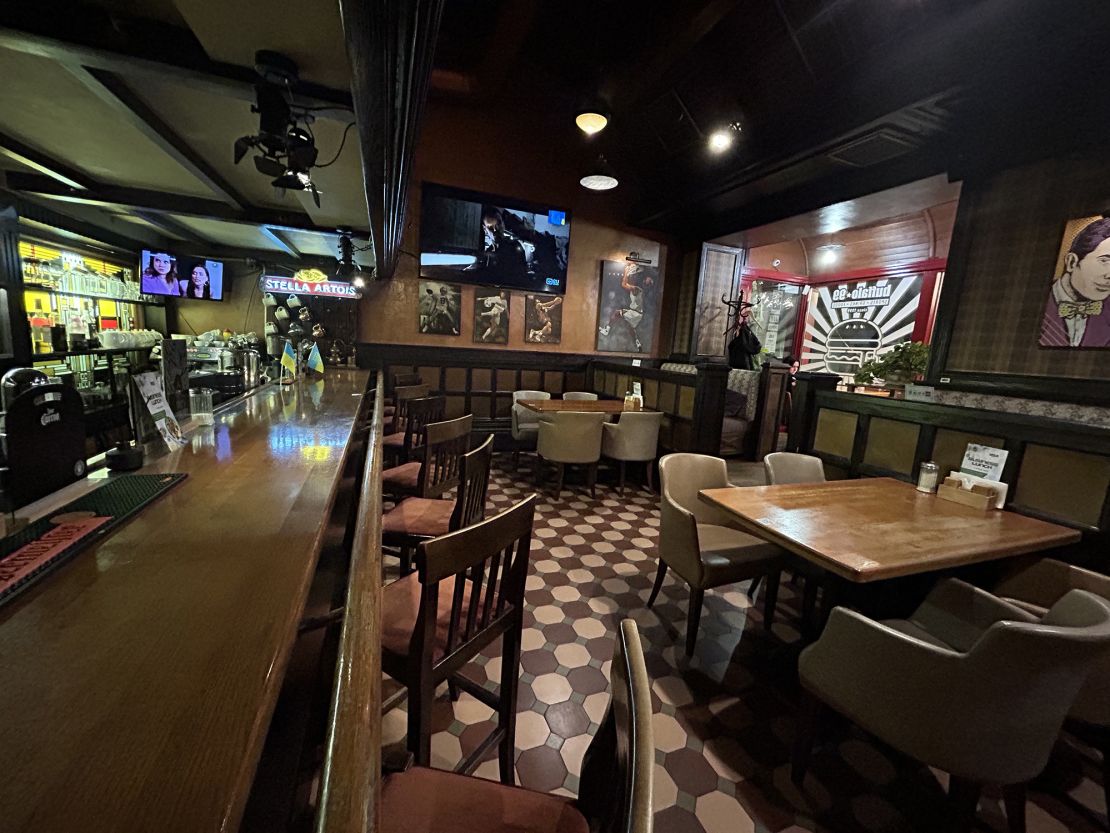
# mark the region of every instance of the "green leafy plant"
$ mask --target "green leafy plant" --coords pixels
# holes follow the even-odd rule
[[[854,375],[854,379],[857,384],[869,384],[878,379],[890,383],[898,383],[911,382],[924,374],[927,368],[929,356],[929,346],[922,342],[904,342],[897,345],[890,351],[874,359],[865,362]]]

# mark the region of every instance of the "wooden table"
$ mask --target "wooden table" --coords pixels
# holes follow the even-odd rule
[[[850,581],[860,583],[911,575],[1039,551],[1081,540],[1079,531],[1003,510],[977,510],[917,491],[911,484],[889,478],[866,478],[813,484],[712,489],[699,492],[700,499],[727,512],[742,528]]]
[[[96,545],[0,608],[0,829],[25,833],[151,831],[187,833],[237,831],[300,619],[367,374],[359,371],[330,370],[322,383],[300,382],[285,388],[267,387],[216,416],[215,425],[192,431],[190,446],[149,463],[144,472],[187,472],[189,477]]]
[[[603,413],[613,415],[622,413],[626,410],[623,400],[612,399],[608,400],[562,400],[551,399],[547,400],[518,400],[517,404],[539,413],[570,412],[578,412]],[[647,411],[651,410],[642,407],[641,411]]]

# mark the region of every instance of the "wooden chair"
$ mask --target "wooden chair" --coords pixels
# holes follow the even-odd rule
[[[446,409],[446,396],[430,396],[407,400],[407,404],[403,430],[385,436],[382,443],[383,451],[393,461],[402,463],[410,460],[414,451],[423,441],[423,434],[425,426],[430,423],[444,421]]]
[[[407,387],[421,384],[422,380],[419,374],[414,373],[400,374],[394,374],[392,385],[387,388],[391,391],[395,391],[397,387]],[[386,419],[391,419],[396,411],[395,401],[392,393],[385,398],[383,405],[383,417]]]
[[[414,399],[427,397],[431,394],[429,386],[422,384],[407,386],[402,386],[394,388],[394,410],[391,423],[386,436],[403,431],[409,402]]]
[[[407,497],[382,517],[382,545],[399,548],[402,574],[408,573],[410,551],[424,541],[471,525],[484,518],[493,445],[493,434],[478,448],[461,455],[460,462],[457,494],[454,500],[439,498]]]
[[[533,494],[500,515],[420,544],[416,556],[417,572],[384,587],[382,607],[382,665],[385,672],[406,687],[408,695],[408,746],[418,765],[427,766],[431,756],[431,717],[436,688],[446,679],[497,712],[497,726],[455,770],[472,773],[489,749],[498,744],[501,781],[513,784],[517,689],[524,599],[536,498]],[[494,693],[459,674],[463,667],[496,639],[502,638],[501,680]],[[403,689],[384,703],[383,712],[397,705],[406,693]]]
[[[611,675],[612,696],[604,719],[585,754],[577,800],[446,772],[418,767],[386,777],[382,792],[382,833],[593,833],[651,833],[653,828],[652,787],[655,754],[652,731],[650,686],[637,627],[631,619],[622,621],[616,640]]]
[[[424,427],[424,437],[417,450],[418,459],[394,466],[382,472],[383,493],[393,497],[416,496],[426,498],[436,498],[458,485],[459,459],[469,449],[473,418],[471,414],[451,420],[430,423]]]

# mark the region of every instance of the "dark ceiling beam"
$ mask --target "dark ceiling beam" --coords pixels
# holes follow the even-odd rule
[[[119,250],[136,254],[149,244],[144,241],[65,215],[20,194],[9,191],[0,191],[0,202],[14,206],[21,219],[36,227],[59,229],[84,239],[85,242],[98,243],[107,251]]]
[[[86,189],[92,186],[92,180],[82,173],[26,145],[14,138],[0,133],[0,154],[36,171],[52,178],[68,187],[78,189]]]
[[[301,252],[292,244],[282,231],[264,225],[259,228],[261,233],[277,246],[284,252],[292,257],[299,258],[302,256]]]
[[[151,212],[219,220],[247,225],[333,235],[337,232],[334,227],[316,225],[305,215],[254,207],[239,212],[222,201],[149,190],[100,184],[94,189],[82,191],[67,188],[45,176],[10,172],[7,176],[7,185],[10,190],[73,203],[111,207],[125,210],[140,209]],[[363,240],[370,240],[369,230],[354,229],[351,236]]]
[[[194,177],[201,182],[223,201],[234,208],[242,210],[248,207],[248,201],[203,158],[194,150],[117,75],[104,70],[65,63],[64,68],[100,99]]]
[[[254,85],[259,78],[253,68],[209,60],[190,32],[179,27],[159,26],[154,41],[139,36],[119,37],[119,17],[104,18],[101,25],[82,25],[82,21],[69,19],[45,3],[1,3],[0,8],[0,48],[129,76],[140,75],[188,85],[215,94],[233,97],[254,103]],[[309,106],[332,107],[346,112],[340,117],[348,119],[352,104],[350,92],[301,80],[294,89],[298,104]],[[151,58],[150,42],[158,43],[158,59]],[[85,10],[108,16],[105,10]],[[317,115],[327,115],[329,110],[320,110]]]
[[[209,242],[191,229],[170,216],[140,209],[136,209],[128,212],[133,216],[156,228],[171,237],[192,243],[205,244]]]
[[[339,0],[348,58],[352,73],[352,92],[361,152],[365,194],[370,218],[377,276],[385,280],[393,276],[400,253],[408,204],[408,194],[418,133],[426,99],[444,0],[381,0],[371,3],[360,0]]]

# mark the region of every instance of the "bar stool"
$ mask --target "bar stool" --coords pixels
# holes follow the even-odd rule
[[[461,455],[458,473],[458,489],[454,500],[439,498],[407,497],[382,517],[382,545],[399,548],[402,574],[408,574],[409,552],[421,542],[473,524],[484,517],[494,436],[490,434],[487,439],[479,448]]]
[[[385,470],[382,474],[383,493],[394,497],[415,496],[435,499],[458,484],[459,458],[469,449],[470,435],[473,425],[473,414],[451,420],[429,423],[424,428],[424,437],[417,451],[420,459],[404,463]]]
[[[501,514],[418,545],[416,556],[416,572],[384,587],[382,599],[382,670],[406,687],[383,703],[383,713],[391,710],[408,694],[408,725],[407,744],[418,765],[427,767],[431,756],[431,717],[436,688],[446,679],[497,712],[497,726],[457,768],[457,772],[472,773],[489,749],[498,744],[501,781],[513,784],[517,688],[524,599],[536,498],[533,494]],[[490,691],[459,673],[464,666],[498,638],[502,640],[501,680],[496,691]]]
[[[652,793],[655,753],[652,728],[650,685],[636,623],[626,618],[618,630],[612,663],[611,702],[599,729],[585,753],[577,802],[558,796],[421,767],[389,775],[382,785],[382,830],[386,833],[517,833],[527,830],[560,833],[586,833],[592,830],[601,833],[651,833],[653,822]]]
[[[393,461],[402,463],[410,460],[413,451],[423,440],[424,429],[427,424],[442,421],[446,411],[446,396],[429,396],[407,400],[406,412],[403,429],[384,437],[382,443],[383,451]]]

